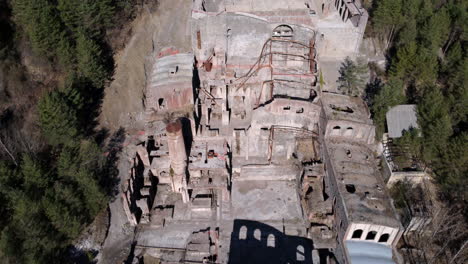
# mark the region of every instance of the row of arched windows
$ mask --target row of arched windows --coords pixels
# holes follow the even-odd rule
[[[363,230],[362,229],[358,229],[354,231],[352,235],[352,239],[361,239],[361,238],[363,234]],[[366,240],[375,240],[377,233],[376,231],[369,231],[366,236],[365,239]],[[388,233],[383,233],[378,240],[379,243],[383,243],[387,242],[390,236]]]

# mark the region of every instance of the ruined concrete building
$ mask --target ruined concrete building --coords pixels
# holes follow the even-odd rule
[[[147,119],[146,140],[137,147],[130,176],[124,187],[122,199],[130,224],[138,226],[135,238],[135,263],[146,256],[163,263],[393,263],[392,252],[401,234],[401,228],[378,170],[374,142],[375,130],[364,102],[360,99],[330,92],[319,79],[322,65],[341,61],[347,56],[355,56],[367,22],[367,14],[358,0],[194,0],[191,16],[192,53],[179,53],[176,47],[168,47],[156,52],[146,95]]]

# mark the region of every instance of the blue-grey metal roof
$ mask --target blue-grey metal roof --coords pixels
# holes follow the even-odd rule
[[[345,244],[347,248],[351,264],[395,264],[392,258],[392,249],[388,246],[374,242],[361,241],[357,240],[346,240]]]
[[[390,138],[398,138],[402,136],[402,132],[411,128],[418,128],[416,110],[416,105],[399,105],[392,108],[386,113],[386,117],[388,130],[388,134]]]

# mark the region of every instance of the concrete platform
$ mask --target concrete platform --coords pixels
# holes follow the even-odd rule
[[[297,192],[294,181],[242,181],[240,182],[234,182],[232,192],[233,216],[236,219],[261,220],[298,220],[303,219],[302,212]]]

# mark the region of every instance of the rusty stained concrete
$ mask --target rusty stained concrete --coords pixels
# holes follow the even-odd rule
[[[150,256],[164,263],[188,263],[192,261],[220,263],[254,263],[317,262],[319,255],[328,250],[327,260],[332,254],[341,264],[348,261],[345,241],[355,239],[350,236],[356,228],[392,234],[390,240],[380,244],[391,249],[398,240],[401,229],[379,173],[374,155],[374,127],[367,108],[361,99],[322,91],[317,83],[322,57],[329,61],[338,61],[347,56],[354,56],[367,20],[367,13],[359,7],[348,12],[339,0],[339,11],[332,0],[303,1],[243,0],[239,1],[195,0],[192,5],[191,22],[192,52],[178,53],[176,47],[166,47],[155,52],[147,89],[145,137],[132,158],[131,180],[123,186],[128,219],[136,226],[134,260]],[[283,241],[295,241],[287,247]]]

